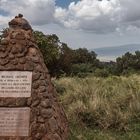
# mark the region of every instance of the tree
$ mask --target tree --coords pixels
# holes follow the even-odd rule
[[[41,51],[44,57],[45,63],[49,69],[50,70],[50,74],[54,76],[54,74],[55,76],[58,70],[57,66],[60,56],[61,43],[59,39],[55,34],[49,35],[45,35],[41,32],[37,31],[34,31],[34,35],[37,42],[37,44]]]
[[[116,59],[117,66],[117,70],[119,73],[123,73],[124,71],[127,72],[125,71],[135,70],[136,71],[140,69],[140,51],[136,51],[135,54],[133,54],[129,52],[125,53],[123,56]]]
[[[62,43],[61,46],[61,53],[59,61],[59,66],[63,72],[67,73],[65,74],[70,74],[71,72],[72,64],[74,60],[74,52],[71,48],[70,49],[66,43]]]
[[[98,55],[94,54],[96,53],[92,51],[90,52],[85,48],[81,48],[74,50],[75,55],[74,53],[75,56],[74,61],[73,63],[77,64],[78,63],[94,63],[96,60],[96,56]]]

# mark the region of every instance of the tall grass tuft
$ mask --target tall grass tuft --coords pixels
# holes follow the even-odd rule
[[[88,77],[83,79],[77,78],[62,78],[60,79],[55,82],[56,86],[59,91],[61,91],[60,98],[65,108],[68,119],[70,123],[75,123],[84,127],[87,128],[95,129],[95,128],[103,130],[110,130],[108,129],[119,131],[117,132],[124,131],[131,131],[133,129],[138,129],[134,127],[133,126],[132,128],[133,124],[140,124],[140,77],[136,75],[132,75],[134,76],[126,77],[117,77],[113,76],[113,77],[104,78]],[[140,129],[140,126],[137,128]]]

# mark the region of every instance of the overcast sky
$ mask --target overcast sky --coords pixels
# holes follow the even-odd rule
[[[114,46],[123,44],[136,43],[140,43],[140,0],[0,0],[0,28],[6,27],[9,20],[19,13],[22,13],[29,21],[32,25],[35,30],[39,30],[45,33],[50,34],[54,33],[58,35],[61,41],[68,43],[69,46],[73,48],[85,47],[89,49],[107,46]]]

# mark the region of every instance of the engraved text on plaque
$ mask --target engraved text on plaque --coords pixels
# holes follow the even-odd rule
[[[24,108],[0,108],[0,136],[29,136],[29,126],[30,112],[30,108],[26,108],[28,107]]]
[[[31,90],[32,76],[32,72],[22,71],[0,71],[0,97],[30,97],[31,95]]]

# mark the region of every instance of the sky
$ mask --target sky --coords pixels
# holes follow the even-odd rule
[[[126,44],[140,44],[140,3],[139,5],[140,0],[0,0],[0,29],[7,27],[7,23],[16,15],[21,12],[27,20],[30,22],[34,30],[39,30],[47,34],[57,34],[61,41],[67,43],[71,48],[75,48],[84,47],[90,49],[98,48],[103,47],[114,46]]]
[[[71,2],[78,2],[80,0],[56,0],[56,4],[61,7],[66,8],[68,7]]]

